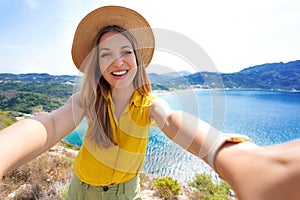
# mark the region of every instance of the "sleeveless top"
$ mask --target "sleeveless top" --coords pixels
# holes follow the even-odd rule
[[[149,112],[152,100],[157,97],[150,94],[146,96],[142,96],[138,91],[135,90],[128,105],[120,116],[119,121],[116,118],[114,114],[114,106],[110,92],[108,95],[108,112],[110,123],[115,145],[106,149],[96,147],[96,144],[86,137],[81,148],[80,149],[74,163],[74,169],[75,173],[80,180],[86,183],[96,186],[101,186],[126,182],[136,176],[139,171],[143,168],[148,139],[149,139],[150,126],[155,124],[151,121]]]

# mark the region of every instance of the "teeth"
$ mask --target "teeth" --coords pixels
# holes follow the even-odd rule
[[[117,76],[121,76],[127,73],[127,71],[125,70],[123,71],[112,72],[113,75]]]

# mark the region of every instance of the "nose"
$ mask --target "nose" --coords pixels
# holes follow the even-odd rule
[[[122,56],[116,56],[114,60],[112,61],[112,65],[119,68],[120,67],[124,64]]]

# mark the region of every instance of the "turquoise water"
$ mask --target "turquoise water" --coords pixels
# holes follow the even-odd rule
[[[218,90],[200,90],[196,91],[190,90],[186,90],[162,94],[158,95],[165,99],[173,109],[181,109],[197,116],[225,132],[243,133],[251,137],[258,145],[268,145],[276,143],[280,143],[298,138],[300,138],[300,93],[269,91],[236,91],[230,90],[226,91]],[[198,158],[190,154],[172,142],[156,127],[152,127],[146,155],[146,162],[143,171],[149,175],[155,177],[168,175],[180,180],[182,182],[186,182],[192,178],[195,173],[209,173],[216,176],[208,166]],[[86,124],[84,120],[78,128],[65,138],[66,141],[79,146],[82,144],[83,136],[86,129]]]

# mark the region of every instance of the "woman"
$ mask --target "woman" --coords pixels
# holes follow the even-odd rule
[[[163,132],[171,139],[193,154],[202,158],[221,175],[227,181],[232,185],[241,199],[280,199],[289,195],[289,199],[293,199],[299,193],[291,183],[299,183],[300,177],[299,172],[299,159],[296,155],[299,150],[299,141],[287,144],[265,148],[259,147],[252,143],[248,137],[241,135],[225,134],[220,132],[201,120],[181,111],[174,111],[170,109],[167,103],[152,95],[150,86],[145,69],[150,62],[154,51],[154,38],[151,28],[145,19],[134,11],[127,8],[115,6],[105,6],[97,9],[86,16],[79,24],[74,37],[72,52],[73,61],[78,69],[84,73],[83,85],[80,92],[73,95],[64,106],[49,114],[20,121],[0,132],[0,176],[37,156],[51,147],[73,130],[84,117],[88,120],[88,127],[85,139],[74,164],[74,173],[66,199],[140,199],[138,174],[142,168],[148,139],[150,126],[156,123]],[[294,177],[286,176],[287,169],[293,169]],[[281,183],[285,183],[289,188],[276,187]],[[285,153],[289,154],[291,159],[286,159]],[[242,163],[239,165],[232,165],[232,163]],[[257,176],[261,182],[257,184]],[[263,159],[258,164],[257,159]],[[273,188],[278,189],[274,193]]]

